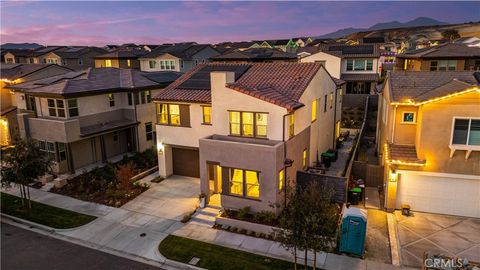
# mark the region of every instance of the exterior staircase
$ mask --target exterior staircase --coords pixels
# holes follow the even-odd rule
[[[198,208],[194,215],[193,215],[191,219],[190,224],[193,224],[208,227],[213,227],[215,223],[215,217],[220,214],[221,207],[217,206],[209,205],[204,208]]]

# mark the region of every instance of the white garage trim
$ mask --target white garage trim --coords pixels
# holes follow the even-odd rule
[[[433,172],[417,171],[403,170],[396,170],[397,173],[403,173],[413,175],[420,175],[433,176],[451,178],[469,179],[476,180],[480,180],[480,175],[476,175],[456,174],[443,173]]]

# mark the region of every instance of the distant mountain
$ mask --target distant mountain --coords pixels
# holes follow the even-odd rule
[[[382,23],[378,23],[368,28],[347,28],[343,29],[317,37],[320,38],[338,38],[354,33],[364,31],[378,30],[385,29],[397,28],[408,27],[429,26],[436,25],[444,25],[448,24],[448,23],[425,17],[419,17],[415,19],[404,23],[396,21],[386,22]]]
[[[0,45],[1,49],[36,49],[42,47],[44,47],[43,46],[36,43],[7,43]]]

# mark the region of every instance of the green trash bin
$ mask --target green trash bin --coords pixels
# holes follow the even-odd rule
[[[348,201],[353,205],[358,205],[360,200],[361,200],[361,195],[362,191],[360,187],[356,187],[351,189],[350,189],[348,193],[349,197],[349,199]]]

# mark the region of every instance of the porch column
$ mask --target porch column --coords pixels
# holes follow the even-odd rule
[[[107,160],[105,145],[104,135],[100,135],[100,140],[101,152],[102,162],[106,162]]]
[[[75,172],[74,164],[73,161],[73,157],[71,147],[71,143],[67,143],[66,145],[67,155],[67,159],[68,169],[71,174],[74,174]]]
[[[157,143],[157,149],[158,159],[159,173],[160,177],[166,178],[167,177],[173,174],[173,165],[172,154],[172,150],[171,146],[167,145],[163,145],[161,142]]]

